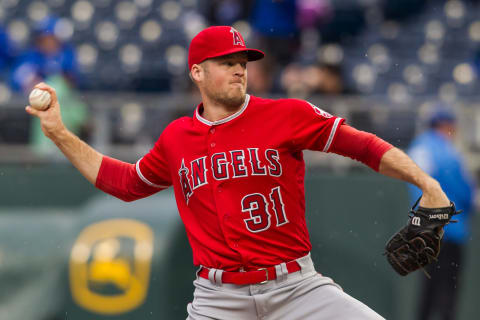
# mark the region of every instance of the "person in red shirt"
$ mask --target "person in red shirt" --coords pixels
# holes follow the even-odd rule
[[[302,154],[305,149],[336,153],[360,161],[382,174],[412,183],[424,191],[420,204],[424,207],[445,207],[451,204],[437,182],[425,173],[403,152],[372,134],[354,129],[341,118],[332,115],[306,101],[293,99],[265,99],[246,94],[247,62],[263,58],[264,52],[246,47],[242,36],[236,29],[226,26],[205,28],[192,41],[189,48],[190,77],[200,90],[202,100],[192,116],[175,120],[164,130],[151,150],[135,164],[126,163],[106,156],[96,151],[66,129],[61,120],[60,109],[54,89],[42,83],[35,87],[51,92],[52,102],[49,109],[40,112],[27,106],[27,112],[40,118],[44,132],[87,179],[98,188],[125,201],[133,201],[173,186],[177,204],[193,253],[193,262],[199,269],[195,283],[194,301],[187,306],[189,319],[384,319],[367,306],[343,292],[332,280],[317,273],[310,257],[311,244],[306,226],[304,187],[305,165]]]

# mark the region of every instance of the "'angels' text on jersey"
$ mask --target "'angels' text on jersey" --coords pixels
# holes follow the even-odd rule
[[[208,178],[207,171],[211,169],[211,177],[218,181],[253,176],[267,176],[280,177],[283,173],[278,150],[272,149],[267,149],[260,151],[259,148],[248,148],[245,150],[230,150],[225,152],[221,152],[211,155],[207,162],[207,156],[196,158],[185,165],[185,159],[182,159],[180,167],[178,171],[180,183],[187,204],[195,189],[208,184]],[[263,157],[266,161],[261,161]]]

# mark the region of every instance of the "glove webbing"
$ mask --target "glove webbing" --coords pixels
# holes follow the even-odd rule
[[[407,250],[416,257],[415,262],[419,268],[421,268],[424,273],[428,279],[431,279],[431,276],[419,262],[420,261],[418,252],[410,248],[410,244],[412,244],[401,234],[399,234],[400,237],[406,246]],[[423,249],[422,253],[426,254],[429,259],[431,258],[432,259],[436,262],[438,262],[438,260],[435,256],[430,254],[428,251],[424,250]]]

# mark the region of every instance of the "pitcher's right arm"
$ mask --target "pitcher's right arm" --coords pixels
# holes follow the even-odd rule
[[[55,90],[51,87],[44,83],[39,83],[34,87],[39,89],[48,91],[51,96],[51,104],[45,111],[37,110],[29,106],[26,107],[26,111],[30,114],[39,118],[41,123],[41,127],[44,134],[51,139],[66,157],[79,171],[88,181],[103,191],[119,198],[125,201],[133,201],[150,195],[166,188],[159,188],[146,184],[138,175],[134,164],[123,162],[106,156],[94,149],[66,128],[61,117],[60,107]]]

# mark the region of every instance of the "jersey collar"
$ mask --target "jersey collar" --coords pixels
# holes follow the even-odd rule
[[[202,117],[199,113],[199,108],[203,106],[203,104],[201,104],[196,108],[195,112],[195,116],[197,120],[206,125],[211,126],[217,125],[221,124],[226,123],[240,116],[246,109],[249,103],[250,97],[247,93],[245,99],[244,103],[240,109],[240,110],[233,114],[227,117],[213,122],[206,119]]]

